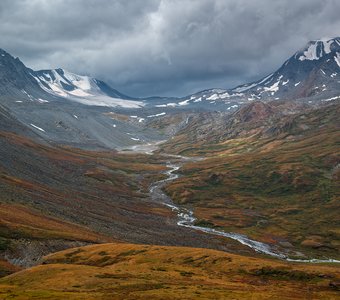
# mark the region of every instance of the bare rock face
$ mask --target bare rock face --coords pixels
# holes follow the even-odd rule
[[[37,88],[37,84],[30,74],[29,69],[25,67],[25,65],[18,59],[20,58],[15,58],[5,51],[0,48],[0,80],[1,94],[10,93],[12,89]]]

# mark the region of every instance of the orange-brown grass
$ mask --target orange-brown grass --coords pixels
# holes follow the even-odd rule
[[[13,273],[16,272],[20,271],[22,268],[19,267],[12,264],[7,261],[0,259],[0,277],[4,277],[5,276]]]
[[[39,144],[26,137],[20,136],[13,133],[0,131],[0,138],[4,138],[11,144],[18,146],[23,146],[28,149],[32,149],[40,155],[56,161],[71,162],[81,164],[88,162],[98,163],[114,169],[121,169],[127,172],[145,172],[150,171],[157,172],[162,170],[165,168],[161,165],[162,159],[158,156],[153,156],[141,154],[121,154],[114,151],[89,151],[65,146],[53,147]]]
[[[340,194],[339,178],[340,170],[337,166],[340,162],[340,154],[339,150],[340,136],[336,122],[334,120],[320,127],[317,120],[314,130],[295,134],[282,134],[274,137],[262,136],[251,136],[238,137],[214,144],[193,144],[183,143],[178,149],[183,153],[206,156],[205,160],[184,165],[181,171],[183,176],[165,187],[166,192],[178,203],[193,207],[199,222],[217,226],[228,231],[237,231],[263,241],[269,240],[277,244],[281,241],[288,241],[301,250],[308,256],[339,257],[340,249],[339,237],[340,220],[339,216]],[[309,123],[314,122],[313,116],[309,116]]]
[[[30,299],[34,298],[43,299],[337,299],[336,285],[340,278],[338,268],[328,265],[306,265],[294,263],[289,263],[266,259],[246,257],[213,250],[193,248],[122,244],[103,244],[70,249],[47,256],[41,265],[10,275],[0,280],[0,299]]]
[[[84,227],[49,216],[44,215],[36,210],[20,205],[4,204],[0,203],[0,231],[2,235],[11,238],[16,236],[33,238],[34,239],[57,239],[76,240],[90,242],[103,242],[112,241],[112,238],[107,237],[94,232],[88,228]]]

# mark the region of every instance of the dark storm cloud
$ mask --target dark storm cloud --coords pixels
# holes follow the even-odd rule
[[[102,0],[29,0],[25,1],[3,0],[0,4],[0,47],[19,57],[29,66],[36,69],[62,67],[79,74],[90,74],[108,81],[117,89],[136,96],[142,96],[155,94],[170,95],[181,95],[211,87],[229,87],[258,78],[276,69],[281,63],[309,40],[324,37],[338,36],[340,25],[340,0],[277,0],[134,0],[108,1]]]

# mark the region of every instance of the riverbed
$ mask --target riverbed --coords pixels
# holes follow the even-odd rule
[[[202,160],[202,158],[196,158],[173,155],[166,155],[169,159],[166,165],[168,169],[163,173],[167,176],[165,179],[155,182],[150,186],[149,191],[152,200],[164,204],[177,214],[177,225],[180,226],[189,228],[206,233],[207,234],[225,237],[235,240],[242,244],[247,246],[259,253],[265,254],[273,257],[293,262],[314,263],[340,263],[340,261],[331,258],[319,259],[314,258],[304,259],[296,259],[290,258],[288,254],[271,245],[259,241],[253,240],[246,236],[245,235],[232,232],[227,232],[211,228],[199,226],[195,225],[196,218],[195,218],[193,210],[176,205],[169,196],[164,193],[163,188],[169,182],[177,179],[179,176],[176,172],[182,167],[184,163],[193,161]]]

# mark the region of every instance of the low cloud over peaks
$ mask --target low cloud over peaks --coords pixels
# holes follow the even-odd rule
[[[280,64],[308,41],[315,38],[338,36],[340,2],[331,0],[320,1],[308,0],[291,1],[249,0],[157,0],[129,1],[81,0],[68,1],[64,0],[52,1],[38,0],[24,1],[0,1],[0,13],[1,23],[0,30],[1,42],[0,47],[21,58],[26,65],[35,69],[61,67],[76,73],[91,75],[107,81],[115,88],[133,96],[170,95],[183,95],[207,88],[216,87],[226,88],[259,78],[276,69]]]

